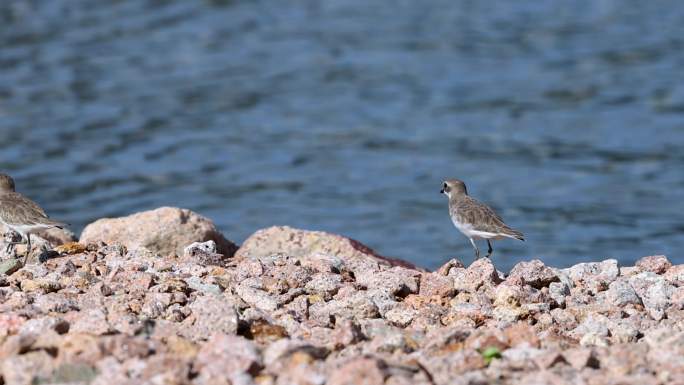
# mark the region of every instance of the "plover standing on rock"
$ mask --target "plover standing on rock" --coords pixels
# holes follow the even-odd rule
[[[63,228],[66,224],[50,219],[39,205],[21,194],[16,192],[14,180],[8,175],[4,174],[0,174],[0,221],[5,227],[18,233],[26,240],[27,247],[24,262],[24,266],[31,251],[31,242],[30,235],[38,231],[55,227],[59,228]],[[10,242],[7,247],[9,251],[12,246],[21,242]]]
[[[476,259],[480,257],[479,250],[475,242],[476,239],[487,239],[488,251],[486,257],[489,257],[493,251],[490,239],[495,239],[510,238],[524,241],[523,233],[511,228],[504,223],[502,218],[486,205],[469,196],[464,182],[457,179],[444,180],[440,193],[447,195],[449,199],[449,211],[452,221],[458,230],[466,236],[470,241],[475,250]]]

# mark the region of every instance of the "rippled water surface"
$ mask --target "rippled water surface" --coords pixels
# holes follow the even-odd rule
[[[504,270],[523,258],[537,257],[558,266],[613,256],[626,264],[646,254],[665,253],[673,260],[684,263],[684,6],[674,1],[495,2],[485,1],[270,1],[10,0],[0,2],[0,168],[16,177],[19,190],[40,202],[53,217],[69,221],[77,232],[94,219],[168,205],[188,207],[214,219],[228,237],[240,243],[256,229],[278,224],[331,231],[356,238],[384,254],[404,258],[431,268],[456,255],[469,262],[473,253],[467,240],[454,229],[447,215],[445,198],[437,193],[445,176],[467,180],[471,194],[497,208],[509,224],[525,232],[528,242],[504,241],[495,243],[495,261]]]

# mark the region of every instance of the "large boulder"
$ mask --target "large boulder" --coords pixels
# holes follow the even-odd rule
[[[261,258],[280,253],[299,258],[327,256],[331,256],[339,258],[354,271],[376,270],[380,266],[399,266],[416,269],[414,265],[404,261],[380,256],[368,247],[355,240],[338,235],[319,231],[310,231],[293,228],[286,226],[273,226],[256,232],[247,239],[235,254],[235,258]]]
[[[154,210],[142,212],[119,218],[106,218],[100,219],[88,225],[83,231],[80,238],[81,243],[96,243],[101,241],[110,244],[122,244],[130,249],[144,247],[164,256],[172,254],[183,255],[185,247],[195,242],[202,242],[212,240],[216,243],[217,252],[231,258],[237,248],[235,244],[225,238],[216,228],[212,221],[190,210],[172,207],[162,207]]]

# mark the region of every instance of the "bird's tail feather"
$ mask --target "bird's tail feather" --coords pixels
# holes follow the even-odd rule
[[[508,237],[522,241],[525,241],[523,233],[519,231],[509,228],[507,228],[503,235]]]

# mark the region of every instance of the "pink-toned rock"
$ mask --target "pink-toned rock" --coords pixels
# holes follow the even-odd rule
[[[261,356],[254,343],[240,336],[217,334],[212,337],[201,347],[196,360],[193,366],[194,370],[202,377],[209,379],[214,378],[229,377],[245,373],[255,375],[263,365]]]
[[[235,254],[235,258],[259,258],[281,253],[299,258],[305,258],[315,255],[328,255],[340,258],[349,269],[356,271],[378,270],[380,265],[387,266],[400,266],[416,269],[413,265],[407,262],[381,256],[368,247],[355,240],[338,235],[317,231],[309,231],[283,226],[275,226],[260,230],[249,237]]]
[[[665,255],[657,255],[655,256],[647,256],[640,259],[636,263],[637,267],[644,271],[652,272],[658,274],[662,274],[666,272],[672,265]]]
[[[372,358],[361,357],[349,361],[331,372],[327,384],[330,385],[384,385],[385,379],[388,375],[386,365],[380,360]]]
[[[140,374],[140,379],[146,384],[151,384],[180,385],[187,384],[187,380],[190,376],[191,366],[187,359],[167,354],[158,354],[151,357],[147,362],[148,364]],[[117,383],[110,379],[110,383]]]
[[[535,358],[535,362],[539,368],[543,369],[547,369],[559,364],[563,363],[567,363],[567,362],[561,352],[557,350],[551,350],[546,353],[539,356]]]
[[[590,262],[577,264],[562,271],[566,273],[576,286],[585,287],[594,292],[602,291],[607,289],[609,284],[615,280],[619,275],[619,269],[617,260],[613,259],[609,259],[601,262]]]
[[[20,355],[11,356],[0,361],[0,374],[2,374],[3,383],[9,385],[18,385],[39,383],[39,378],[46,378],[51,374],[55,367],[54,359],[46,351],[35,351]]]
[[[339,274],[327,273],[317,273],[312,276],[310,281],[306,285],[307,292],[319,295],[326,300],[330,300],[334,294],[336,294],[339,289],[342,285],[342,278]]]
[[[454,261],[435,274],[394,265],[370,255],[347,256],[353,249],[333,249],[310,245],[314,253],[292,252],[300,239],[282,240],[287,252],[271,252],[252,258],[231,259],[224,266],[211,266],[201,254],[213,254],[212,242],[193,244],[182,258],[160,256],[144,248],[126,250],[122,245],[80,247],[42,264],[30,264],[9,275],[0,275],[0,383],[89,383],[95,385],[114,383],[224,385],[251,385],[375,383],[386,385],[469,384],[504,383],[671,384],[684,377],[684,333],[680,331],[684,315],[684,270],[680,265],[664,268],[659,257],[640,262],[640,266],[617,268],[616,260],[585,264],[562,270],[549,269],[538,261],[520,263],[504,282],[490,260],[478,260],[466,269]]]
[[[671,297],[671,302],[674,307],[678,309],[684,309],[684,287],[678,287],[673,290]]]
[[[204,266],[214,265],[219,266],[224,266],[227,260],[223,255],[218,253],[215,241],[211,240],[204,242],[195,242],[189,245],[184,248],[183,256],[181,260],[185,262],[195,263]]]
[[[475,371],[483,368],[487,365],[485,360],[479,352],[473,349],[461,349],[451,352],[445,352],[448,354],[428,355],[418,355],[417,358],[420,363],[432,376],[435,384],[448,384],[453,383],[454,379],[460,377],[466,373]]]
[[[420,282],[420,289],[419,291],[420,295],[431,297],[433,296],[449,298],[454,296],[455,292],[454,283],[451,278],[441,274],[432,272],[434,273],[423,273]]]
[[[664,273],[663,277],[669,282],[677,287],[684,286],[684,264],[676,265],[672,266]]]
[[[2,341],[2,338],[8,335],[15,334],[26,321],[26,318],[16,313],[0,313],[0,341]]]
[[[614,376],[624,375],[636,373],[640,371],[646,371],[650,369],[647,359],[648,355],[648,346],[643,343],[638,343],[634,344],[623,344],[614,346],[604,355],[600,355],[600,367]]]
[[[599,368],[599,362],[596,357],[596,354],[594,348],[582,347],[572,348],[563,351],[563,356],[566,361],[575,369],[580,370],[586,367],[595,368]]]
[[[496,269],[489,258],[481,258],[474,261],[467,269],[461,268],[452,268],[449,273],[449,276],[454,280],[454,286],[457,291],[476,292],[481,286],[493,286],[501,281]]]
[[[91,334],[77,333],[71,332],[62,336],[58,350],[58,362],[82,363],[90,365],[94,365],[98,361],[102,359],[104,355],[104,351],[99,337]]]
[[[523,322],[518,322],[505,329],[504,332],[511,347],[524,346],[528,346],[536,348],[540,348],[540,340],[532,326]]]
[[[334,330],[330,335],[330,341],[329,346],[333,349],[341,349],[363,339],[360,327],[357,324],[350,320],[344,320],[337,323]]]
[[[283,369],[283,368],[294,355],[305,355],[317,359],[324,359],[329,352],[326,348],[319,346],[315,346],[305,341],[298,339],[280,339],[267,346],[263,353],[263,358],[264,364],[270,371],[277,372]]]
[[[171,207],[162,207],[157,209],[138,213],[125,217],[100,219],[86,226],[81,235],[80,242],[85,244],[103,242],[110,244],[122,244],[131,249],[143,247],[163,256],[172,255],[183,255],[184,248],[194,242],[201,242],[212,240],[216,243],[218,252],[229,259],[234,253],[237,247],[219,233],[212,221],[189,210]]]
[[[370,290],[378,289],[386,291],[397,296],[404,297],[409,294],[413,294],[418,292],[420,272],[412,269],[408,269],[397,266],[390,269],[376,272],[370,271],[365,271],[356,275],[356,282]]]
[[[447,276],[452,268],[464,268],[465,266],[460,260],[456,258],[452,258],[444,264],[438,268],[435,272],[436,273],[440,275]]]
[[[182,323],[186,326],[182,329],[185,336],[194,340],[200,340],[208,338],[215,333],[228,334],[233,334],[237,333],[238,325],[238,315],[232,303],[224,297],[213,295],[204,295],[196,298],[194,302],[189,307],[193,314]]]
[[[531,286],[538,289],[549,286],[550,283],[559,281],[559,278],[555,272],[550,268],[544,265],[543,261],[537,260],[530,261],[524,261],[519,263],[514,266],[506,280],[507,282],[518,283]]]
[[[107,314],[105,310],[101,308],[92,308],[76,313],[70,313],[65,316],[72,326],[71,326],[70,330],[75,333],[86,333],[96,335],[102,335],[110,332],[112,329],[107,319]]]

